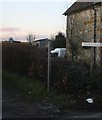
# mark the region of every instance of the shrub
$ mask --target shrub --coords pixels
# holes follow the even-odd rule
[[[65,60],[67,59],[61,58],[52,58],[51,63],[51,73],[50,86],[57,89],[61,92],[63,93],[80,94],[87,94],[87,92],[96,93],[102,88],[102,83],[100,79],[101,79],[102,75],[101,74],[102,70],[101,66],[100,68],[98,67],[90,73],[90,69],[89,65],[84,62],[81,61],[80,63],[73,63],[70,61]],[[36,79],[44,82],[47,83],[47,64],[48,66],[47,57],[47,49],[45,48],[38,48],[34,46],[32,46],[28,44],[18,43],[20,44],[14,43],[15,44],[7,43],[3,43],[2,46],[2,53],[3,51],[2,58],[2,63],[3,69],[8,69],[6,70],[16,73],[20,73],[18,74],[22,75]]]
[[[43,79],[45,79],[44,76],[46,76],[47,68],[46,69],[47,63],[47,58],[46,60],[47,54],[47,49],[42,48],[38,48],[34,46],[28,45],[30,44],[26,44],[18,43],[20,44],[14,43],[15,44],[7,43],[3,43],[2,46],[2,65],[3,69],[7,69],[7,70],[12,72],[15,73],[19,73],[21,75],[26,75],[31,77],[35,77],[41,79],[41,78],[43,74]],[[29,74],[29,73],[33,72],[33,75]]]
[[[89,91],[92,94],[99,92],[101,89],[102,84],[101,81],[101,76],[102,78],[101,71],[102,69],[98,68],[97,68],[91,72],[90,73],[90,68],[87,66],[90,66],[83,63],[75,63],[69,62],[63,59],[57,59],[59,58],[55,59],[52,62],[51,68],[52,68],[51,76],[52,84],[55,88],[58,88],[60,92],[75,94],[77,93],[78,94],[84,94],[82,93],[87,94]]]
[[[82,101],[85,102],[85,98],[89,96],[94,98],[96,103],[95,104],[99,106],[100,102],[101,104],[102,97],[100,97],[102,90],[102,80],[101,82],[102,74],[102,67],[97,67],[92,71],[90,73],[90,69],[89,65],[84,62],[81,61],[80,63],[74,63],[63,58],[52,58],[51,61],[51,71],[50,88],[52,87],[57,90],[59,94],[70,94],[72,95],[74,100],[78,102],[77,103],[79,106]],[[42,85],[38,85],[40,82],[45,84],[44,85],[46,86],[47,80],[47,63],[48,65],[47,58],[47,49],[42,48],[38,48],[34,46],[28,45],[30,44],[26,44],[18,43],[20,44],[14,43],[15,44],[7,43],[3,43],[2,46],[2,67],[10,72],[25,76],[32,78],[32,80],[39,80],[37,85],[40,87]],[[28,79],[25,81],[22,82],[20,78],[20,81],[18,77],[16,80],[16,76],[15,75],[12,82],[11,80],[11,83],[15,83],[15,85],[19,82],[18,88],[19,87],[25,90],[27,89]],[[41,91],[43,90],[39,91],[39,94],[43,94]],[[35,88],[37,87],[35,84]],[[33,82],[34,81],[30,82],[33,83]],[[25,86],[26,84],[26,88]]]

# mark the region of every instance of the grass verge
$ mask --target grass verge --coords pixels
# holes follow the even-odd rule
[[[75,102],[70,95],[64,95],[57,93],[59,92],[51,88],[49,92],[47,90],[46,84],[42,82],[37,80],[31,79],[28,78],[23,76],[24,77],[22,77],[17,74],[13,74],[6,71],[3,71],[3,77],[2,75],[3,80],[3,84],[9,87],[13,87],[16,88],[22,92],[25,97],[25,99],[26,97],[28,101],[32,102],[36,101],[37,102],[43,102],[43,101],[51,103],[57,105],[59,107],[68,108],[72,109],[74,106]]]
[[[58,91],[56,89],[50,88],[50,91],[47,91],[47,87],[46,84],[38,80],[30,79],[26,77],[22,76],[24,77],[17,75],[19,74],[13,74],[6,71],[3,71],[3,77],[2,75],[3,81],[2,80],[3,86],[6,85],[8,87],[12,87],[18,89],[24,96],[28,101],[29,102],[37,102],[44,103],[42,102],[47,103],[54,104],[60,108],[61,109],[70,109],[70,110],[78,108],[79,109],[87,110],[88,109],[92,109],[97,110],[97,106],[99,110],[100,108],[100,104],[97,104],[89,105],[85,103],[81,103],[82,101],[83,100],[79,101],[75,100],[76,99],[75,96],[68,94],[62,94],[63,92],[62,93],[58,93]],[[86,100],[82,99],[84,100],[83,102]]]

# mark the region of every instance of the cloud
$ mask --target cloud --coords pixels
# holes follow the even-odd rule
[[[21,30],[19,28],[7,27],[3,27],[5,28],[1,28],[0,31],[3,32],[15,32]]]

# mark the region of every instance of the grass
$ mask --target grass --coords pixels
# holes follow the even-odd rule
[[[13,87],[17,88],[22,92],[23,92],[24,95],[28,97],[28,96],[31,97],[32,95],[33,99],[40,96],[40,98],[44,97],[44,96],[48,95],[48,92],[47,92],[45,84],[40,81],[35,80],[31,79],[27,79],[29,78],[22,76],[24,77],[22,77],[17,74],[12,74],[6,71],[4,72],[3,73],[3,83],[9,86],[9,87]]]
[[[24,96],[27,101],[28,99],[28,102],[37,102],[39,103],[44,102],[54,104],[60,108],[61,109],[68,109],[72,110],[73,109],[78,109],[76,108],[81,109],[79,108],[83,109],[87,109],[86,110],[90,108],[91,106],[92,110],[94,107],[94,109],[98,107],[99,110],[100,108],[99,103],[102,103],[100,102],[99,102],[94,105],[90,105],[92,106],[82,103],[84,104],[80,104],[76,99],[75,101],[75,96],[70,94],[65,94],[59,93],[56,89],[50,88],[50,91],[47,91],[47,87],[46,84],[38,80],[30,79],[26,77],[22,76],[24,77],[18,75],[18,74],[9,73],[8,71],[3,71],[2,78],[3,78],[2,82],[3,86],[6,85],[8,87],[15,88],[21,92]],[[99,97],[98,100],[100,100]],[[98,97],[100,96],[99,94]],[[81,100],[80,102],[82,102]]]
[[[27,79],[29,78],[22,76],[24,77],[22,77],[17,74],[12,74],[6,71],[3,71],[3,83],[10,87],[13,87],[19,89],[23,94],[28,101],[32,102],[36,101],[37,102],[47,101],[46,102],[52,103],[60,107],[67,108],[73,108],[73,107],[75,103],[70,95],[66,95],[60,94],[54,89],[50,88],[50,90],[48,93],[47,89],[46,84],[40,81],[32,79]]]

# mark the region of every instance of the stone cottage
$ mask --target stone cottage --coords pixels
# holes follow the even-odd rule
[[[78,59],[85,60],[87,61],[85,62],[96,63],[100,63],[98,62],[102,61],[102,47],[82,47],[82,42],[91,42],[89,43],[96,42],[102,42],[102,2],[81,2],[77,1],[69,8],[65,11],[64,15],[67,16],[66,36],[67,38],[66,42],[67,54],[68,58],[75,60],[80,60]]]

